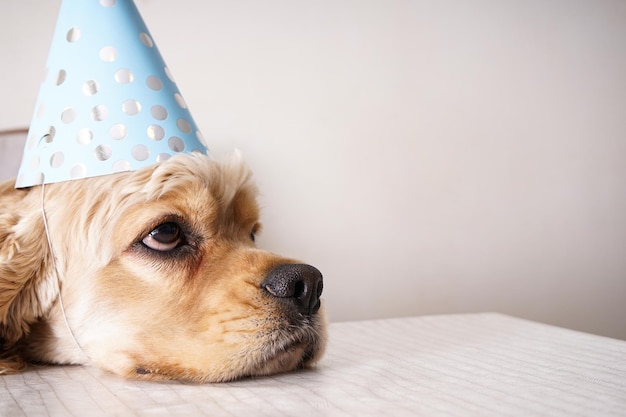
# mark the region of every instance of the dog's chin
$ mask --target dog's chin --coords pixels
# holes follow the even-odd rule
[[[266,354],[267,359],[260,363],[257,371],[252,372],[249,376],[264,376],[282,373],[300,369],[306,366],[307,359],[313,355],[307,345],[303,344],[304,345],[292,345],[276,351],[271,351]]]
[[[307,337],[300,340],[290,337],[281,343],[274,343],[270,344],[257,355],[256,362],[247,376],[264,376],[288,372],[302,369],[315,364],[323,352],[324,346],[318,337],[314,341]]]
[[[143,363],[139,361],[139,365],[134,367],[126,376],[135,379],[157,381],[176,380],[191,383],[212,383],[229,382],[251,377],[261,377],[300,370],[314,365],[324,353],[326,341],[325,327],[318,323],[290,329],[277,329],[258,338],[243,349],[231,355],[220,364],[215,364],[210,368],[187,368],[180,364],[173,365],[164,363]]]
[[[321,355],[321,350],[311,347],[307,344],[296,344],[277,350],[273,349],[264,351],[260,350],[255,357],[246,358],[248,365],[241,369],[220,369],[216,372],[196,369],[185,369],[179,366],[155,365],[138,366],[133,371],[133,375],[125,375],[139,380],[162,381],[169,381],[173,380],[190,383],[220,383],[229,382],[251,377],[262,377],[296,371],[313,365]]]
[[[327,338],[323,324],[325,320],[325,315],[323,309],[313,318],[306,319],[298,325],[277,329],[263,338],[261,349],[257,349],[255,353],[247,355],[252,359],[252,364],[247,373],[240,377],[249,377],[273,375],[302,369],[314,365],[324,353]]]

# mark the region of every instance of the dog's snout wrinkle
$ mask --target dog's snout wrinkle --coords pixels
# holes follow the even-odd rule
[[[321,305],[320,298],[323,288],[323,280],[322,275],[319,270],[312,266],[304,264],[282,264],[272,269],[260,286],[274,297],[285,300],[300,313],[306,316],[310,316],[318,311]]]

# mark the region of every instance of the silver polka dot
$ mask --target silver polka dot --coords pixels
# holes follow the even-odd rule
[[[151,38],[147,33],[143,32],[141,33],[140,33],[139,37],[142,43],[146,46],[151,48],[155,45],[154,44]]]
[[[151,113],[152,117],[158,120],[164,120],[167,118],[168,114],[167,110],[162,106],[160,105],[155,105],[151,107]]]
[[[117,160],[113,165],[112,169],[112,173],[115,173],[129,171],[131,170],[131,166],[129,162],[124,160]]]
[[[150,154],[150,151],[145,145],[139,144],[134,146],[131,150],[131,154],[134,159],[138,161],[143,161],[149,158]]]
[[[167,153],[161,153],[157,156],[156,161],[159,162],[163,162],[171,158],[171,155]]]
[[[83,85],[82,90],[83,94],[87,96],[91,96],[97,93],[99,89],[99,85],[97,81],[93,80],[87,80]]]
[[[55,82],[57,86],[62,84],[65,80],[67,75],[66,71],[64,69],[60,69],[57,73]]]
[[[116,5],[116,0],[100,0],[100,5],[104,7],[112,7]]]
[[[180,107],[184,109],[187,109],[187,105],[184,99],[179,93],[175,93],[174,96],[175,100]]]
[[[158,77],[154,76],[149,76],[146,81],[146,83],[151,90],[157,91],[161,90],[162,86],[163,86],[162,82]]]
[[[151,139],[157,141],[158,141],[163,139],[165,135],[164,130],[161,126],[157,125],[150,125],[147,129],[147,136]]]
[[[104,105],[97,105],[92,109],[90,114],[92,119],[95,121],[101,121],[105,120],[108,116],[108,108]]]
[[[90,129],[86,128],[83,128],[78,131],[76,138],[77,142],[82,145],[88,145],[93,139],[93,133]]]
[[[174,136],[168,140],[168,145],[170,149],[176,152],[181,152],[185,149],[185,145],[182,139],[178,137]]]
[[[47,144],[52,143],[56,134],[56,130],[54,126],[50,126],[45,134],[40,138],[39,142],[39,146]]]
[[[175,81],[172,74],[171,73],[168,67],[164,67],[164,71],[166,75],[169,79],[171,81],[174,83],[175,83]]]
[[[53,153],[50,159],[50,166],[53,168],[58,168],[62,166],[64,161],[64,153],[60,151],[58,152]]]
[[[131,100],[126,100],[122,105],[122,109],[125,114],[130,115],[134,115],[138,114],[141,110],[141,104],[136,100]]]
[[[37,113],[37,118],[42,118],[44,114],[46,109],[46,105],[45,103],[41,103],[38,108]]]
[[[205,138],[199,130],[197,130],[196,133],[196,137],[198,140],[200,142],[204,145],[206,146]]]
[[[34,148],[37,141],[36,142],[36,137],[35,135],[31,135],[28,140],[27,145],[28,150],[32,150]]]
[[[105,161],[109,159],[112,155],[112,150],[110,146],[106,144],[103,144],[96,147],[95,152],[95,156],[97,160],[101,161]]]
[[[67,33],[66,38],[67,41],[71,43],[77,42],[80,39],[81,33],[80,29],[76,27],[72,27]]]
[[[125,125],[123,124],[114,124],[109,130],[109,135],[112,139],[116,140],[120,140],[125,138],[127,134],[127,129]]]
[[[33,184],[33,185],[37,185],[45,183],[44,182],[45,176],[43,172],[39,172],[34,175]]]
[[[34,171],[38,169],[40,164],[40,159],[38,155],[36,155],[31,159],[29,167],[31,171]]]
[[[188,121],[182,118],[179,118],[177,121],[177,126],[180,131],[187,134],[191,132],[191,126]]]
[[[115,73],[114,78],[117,83],[122,84],[126,84],[131,83],[134,79],[134,75],[131,70],[125,69],[120,69]]]
[[[72,123],[75,119],[76,115],[76,111],[72,108],[71,107],[64,109],[62,113],[61,114],[61,118],[62,122],[67,124]]]
[[[70,175],[71,179],[76,179],[85,178],[87,173],[86,165],[82,163],[78,163],[72,167],[70,171]]]
[[[99,53],[99,56],[102,61],[107,62],[112,62],[116,60],[118,53],[117,49],[116,48],[111,46],[107,46],[107,47],[102,48]]]

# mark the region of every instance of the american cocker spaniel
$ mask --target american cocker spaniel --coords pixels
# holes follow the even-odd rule
[[[19,372],[29,362],[56,364],[92,364],[128,378],[159,380],[171,379],[198,382],[216,382],[289,371],[316,363],[325,348],[326,324],[320,300],[323,285],[322,276],[315,267],[256,248],[254,240],[260,229],[257,191],[249,170],[237,155],[218,162],[202,154],[185,154],[151,167],[135,171],[28,188],[15,190],[13,181],[0,182],[0,373]]]

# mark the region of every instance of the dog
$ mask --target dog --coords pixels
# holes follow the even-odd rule
[[[20,189],[11,180],[0,183],[0,373],[20,372],[31,363],[93,365],[127,378],[145,380],[176,380],[192,382],[219,382],[292,371],[315,364],[323,353],[326,342],[326,321],[320,298],[324,278],[315,267],[256,248],[255,237],[260,231],[257,190],[248,167],[238,154],[216,161],[205,154],[179,154],[160,164],[134,171]]]

